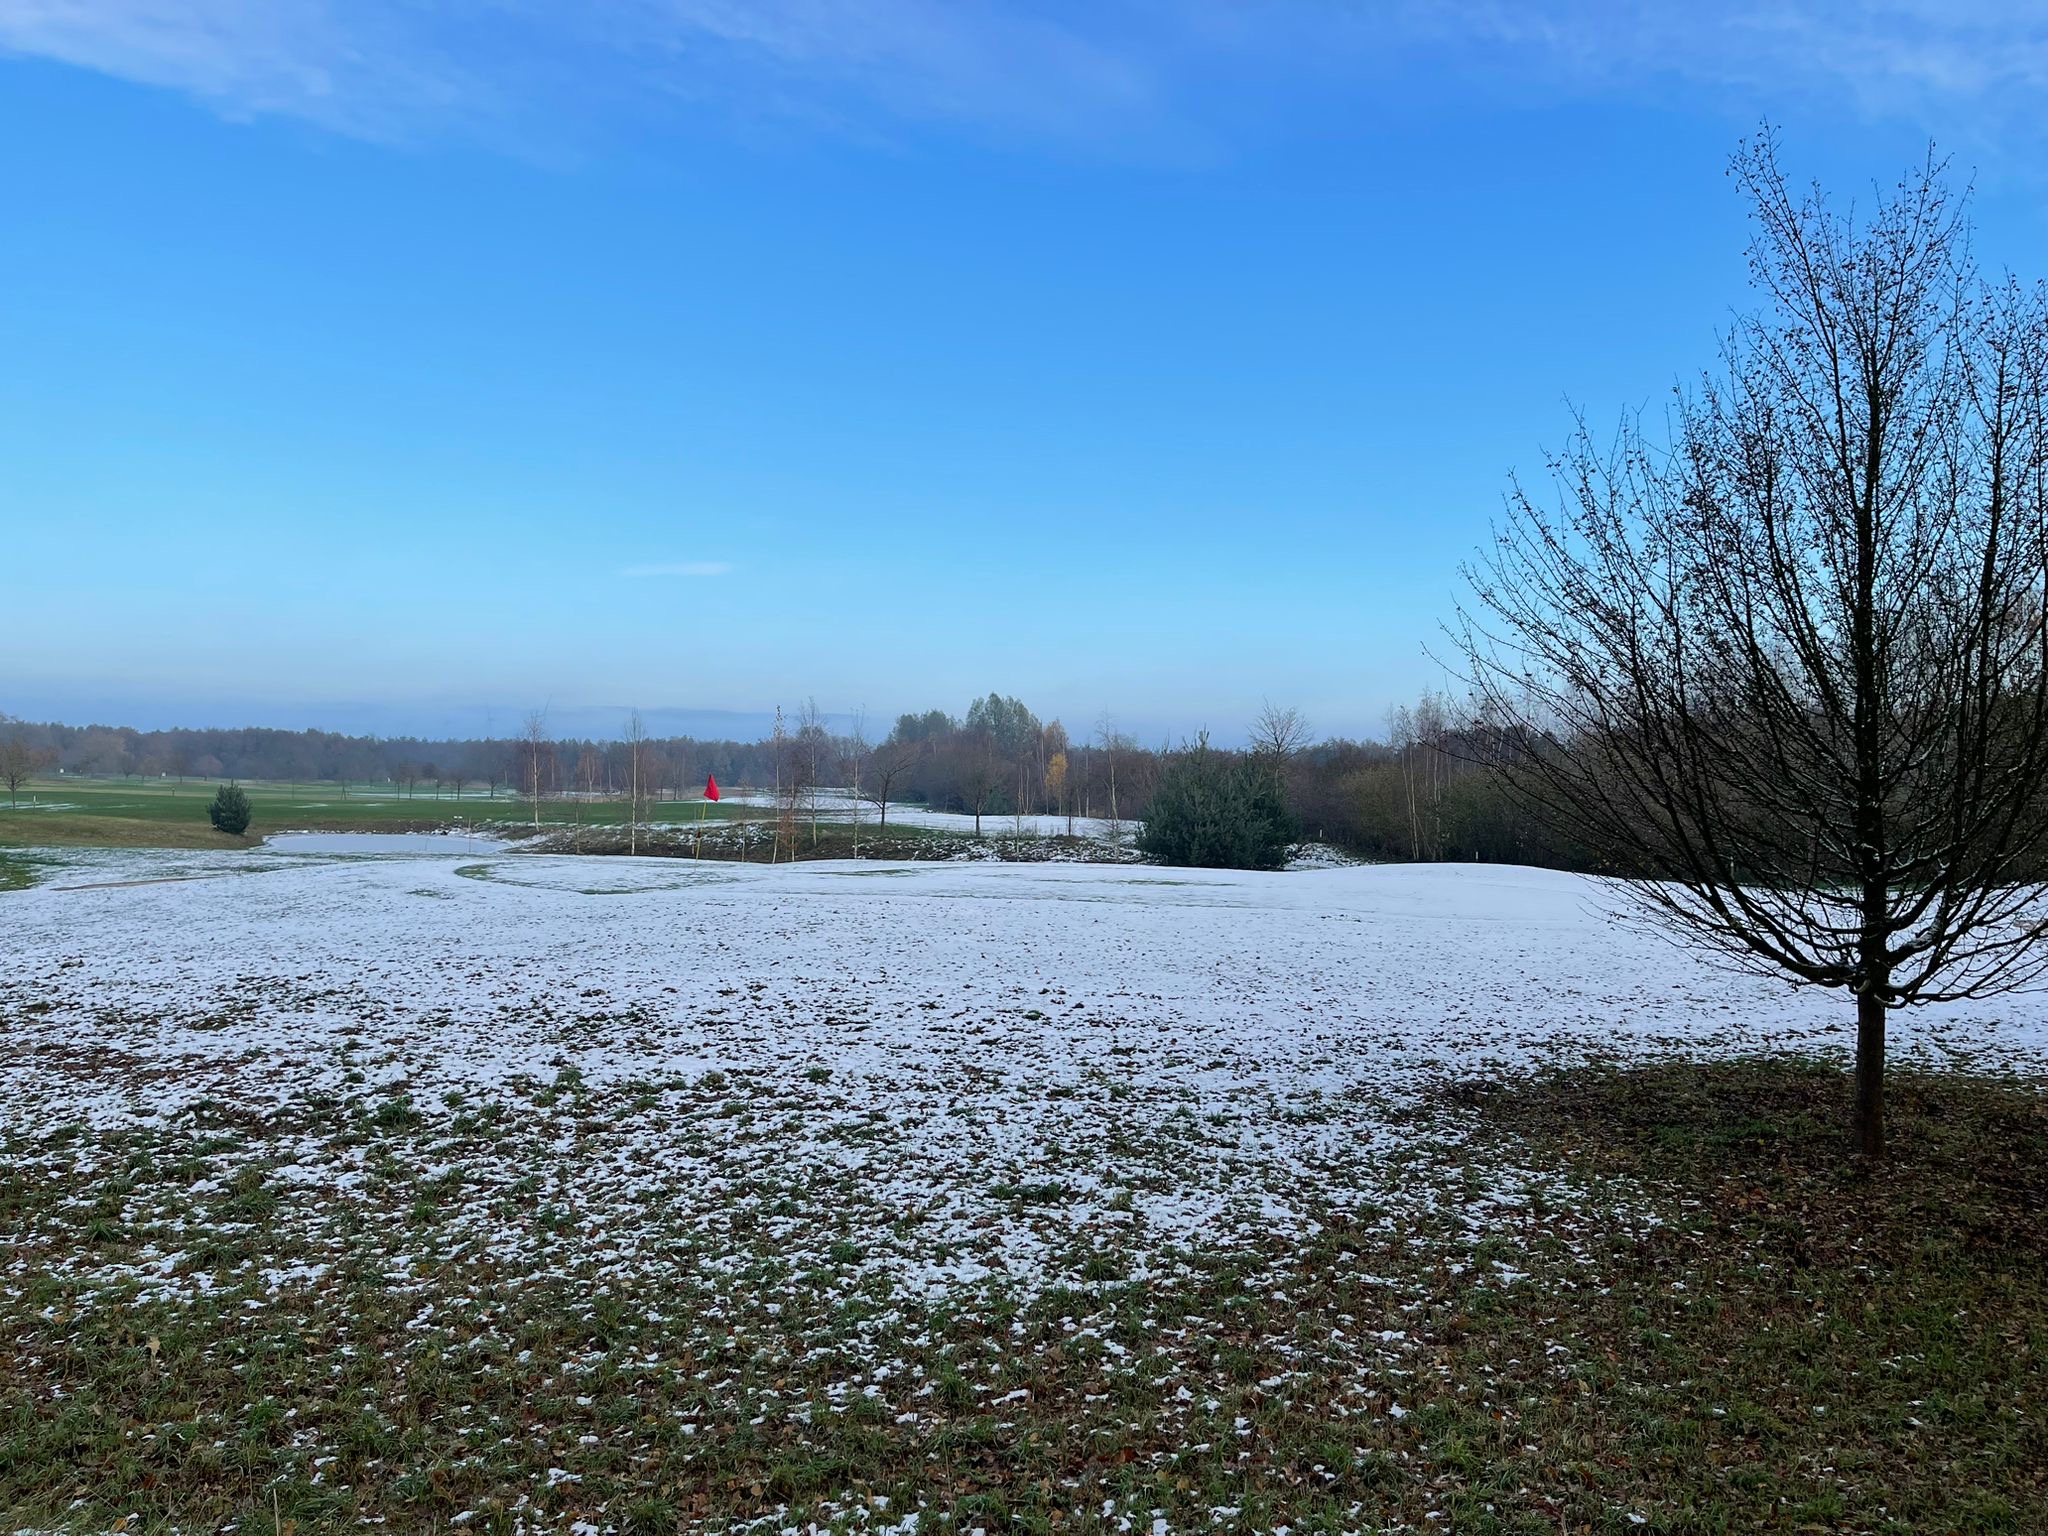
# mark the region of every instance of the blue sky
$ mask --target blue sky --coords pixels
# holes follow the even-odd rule
[[[1668,4],[1535,0],[1515,6],[1120,0],[1026,6],[959,0],[473,0],[0,0],[0,592],[0,709],[42,718],[468,731],[542,705],[589,727],[630,706],[748,723],[804,697],[878,718],[999,689],[1083,729],[1105,711],[1153,738],[1206,726],[1229,739],[1265,698],[1301,706],[1320,730],[1361,735],[1438,674],[1424,653],[1514,469],[1537,473],[1576,401],[1598,418],[1648,404],[1713,355],[1715,329],[1745,296],[1742,210],[1722,170],[1736,141],[1766,116],[1783,127],[1791,168],[1854,194],[1939,142],[1976,183],[1980,258],[2040,274],[2048,10],[2031,4],[1733,5],[1704,20]]]

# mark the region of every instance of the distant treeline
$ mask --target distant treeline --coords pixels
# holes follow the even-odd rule
[[[538,715],[510,738],[430,739],[252,728],[139,731],[123,727],[12,723],[7,734],[47,771],[104,777],[237,779],[389,785],[415,796],[594,796],[678,799],[700,794],[706,778],[797,798],[820,786],[990,818],[1024,813],[1130,823],[1144,818],[1153,790],[1183,744],[1144,745],[1105,719],[1080,739],[1057,720],[1044,722],[1018,699],[991,693],[957,716],[940,709],[904,715],[877,737],[828,729],[816,707],[806,707],[768,739],[751,742],[674,737],[634,739],[630,723],[616,740],[555,738]],[[1275,772],[1306,835],[1372,859],[1497,861],[1584,868],[1584,855],[1515,808],[1488,769],[1487,733],[1458,717],[1445,697],[1431,695],[1391,713],[1385,740],[1313,739],[1298,714],[1268,708],[1242,751]]]
[[[84,726],[23,722],[8,727],[36,753],[45,771],[105,778],[233,779],[287,782],[390,785],[412,794],[505,793],[523,756],[524,742],[515,738],[452,738],[354,736],[316,730],[290,731],[265,728],[189,728],[149,731],[101,725]],[[774,776],[771,744],[677,738],[641,744],[645,790],[678,796],[715,771],[722,781],[743,784]],[[631,777],[625,742],[549,741],[550,757],[585,769],[595,763],[594,793],[611,793]],[[574,774],[550,764],[543,791],[553,794],[570,785]]]

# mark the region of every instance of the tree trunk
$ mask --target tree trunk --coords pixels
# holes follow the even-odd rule
[[[1855,1067],[1853,1131],[1856,1152],[1875,1158],[1885,1154],[1884,1089],[1886,1004],[1879,993],[1872,989],[1857,996],[1857,1037]]]

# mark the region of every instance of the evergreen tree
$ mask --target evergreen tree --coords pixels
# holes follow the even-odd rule
[[[251,820],[251,807],[247,794],[237,786],[232,784],[220,787],[209,807],[209,818],[216,829],[233,836],[239,836],[246,832]]]
[[[1299,829],[1287,808],[1279,780],[1269,765],[1213,749],[1203,734],[1171,764],[1152,799],[1137,846],[1156,862],[1196,867],[1274,870],[1281,868]]]

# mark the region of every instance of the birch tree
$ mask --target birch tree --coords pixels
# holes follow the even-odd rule
[[[629,855],[637,855],[637,832],[641,816],[641,790],[643,754],[646,736],[643,719],[636,707],[630,713],[626,724],[625,737],[629,759],[628,771],[630,804],[629,827]]]
[[[539,805],[545,771],[551,765],[552,745],[547,732],[545,712],[535,711],[526,716],[519,744],[521,777],[529,795],[533,830],[541,829]]]

